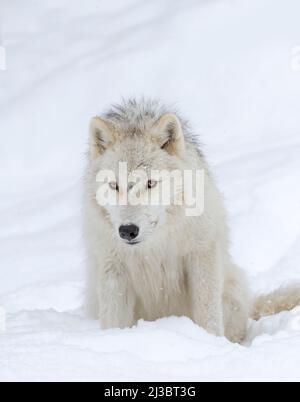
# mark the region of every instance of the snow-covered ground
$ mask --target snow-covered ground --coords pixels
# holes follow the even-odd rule
[[[79,313],[83,297],[84,258],[81,235],[80,200],[89,119],[111,103],[128,96],[152,96],[176,104],[194,125],[226,199],[232,233],[232,252],[236,260],[247,272],[254,292],[268,291],[286,283],[300,281],[300,43],[300,0],[87,0],[83,3],[78,0],[0,0],[0,45],[6,49],[6,71],[0,70],[0,270],[0,303],[7,311],[7,331],[0,334],[0,380],[212,380],[300,380],[300,309],[250,323],[248,339],[242,347],[207,334],[186,318],[166,318],[154,323],[141,322],[135,329],[100,331],[97,322],[89,321]]]

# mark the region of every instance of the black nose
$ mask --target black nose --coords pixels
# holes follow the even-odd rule
[[[139,234],[139,228],[135,225],[131,224],[129,225],[125,225],[120,227],[119,230],[120,237],[124,240],[126,240],[130,242],[137,238]]]

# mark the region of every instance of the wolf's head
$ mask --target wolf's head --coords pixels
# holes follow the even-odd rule
[[[153,239],[157,240],[166,233],[167,222],[174,221],[174,215],[180,219],[181,213],[178,204],[174,205],[174,197],[182,198],[182,187],[181,182],[172,182],[166,173],[182,172],[186,145],[184,133],[184,124],[177,116],[162,109],[157,104],[137,103],[133,101],[123,106],[118,106],[102,117],[92,118],[90,132],[90,158],[94,173],[96,196],[97,201],[119,242],[124,245],[133,246]],[[170,200],[162,199],[162,192],[166,196],[169,190]],[[107,202],[103,202],[104,197]]]

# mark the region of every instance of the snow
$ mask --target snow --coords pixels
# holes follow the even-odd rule
[[[283,2],[279,0],[136,0],[100,0],[72,1],[0,0],[0,45],[6,49],[6,71],[0,70],[0,221],[0,255],[1,267],[0,304],[7,312],[6,330],[0,334],[0,381],[34,381],[210,380],[300,380],[300,309],[249,323],[249,335],[244,345],[235,345],[207,334],[186,318],[169,317],[153,323],[141,322],[133,329],[100,331],[97,322],[86,319],[80,310],[84,292],[84,258],[81,233],[81,186],[85,157],[89,118],[124,96],[151,96],[176,105],[192,122],[226,199],[232,236],[232,255],[246,271],[254,292],[267,292],[283,284],[300,281],[300,122],[299,105],[300,83],[300,5],[298,0]]]

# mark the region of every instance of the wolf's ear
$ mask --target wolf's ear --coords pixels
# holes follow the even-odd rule
[[[179,155],[183,152],[185,147],[184,136],[181,124],[179,120],[176,115],[172,114],[165,114],[155,123],[154,128],[154,140],[157,141],[160,147],[167,152],[172,155]]]
[[[110,124],[99,117],[96,117],[91,120],[90,127],[90,154],[92,159],[96,158],[103,154],[106,150],[108,148],[115,142],[114,135],[114,131]]]

